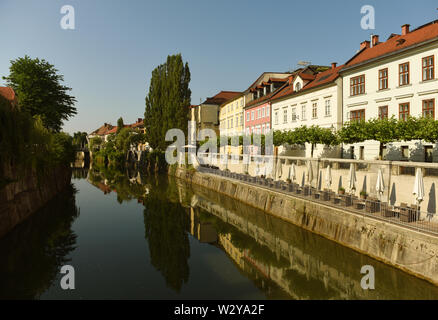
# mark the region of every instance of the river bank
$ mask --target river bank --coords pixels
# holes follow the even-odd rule
[[[7,234],[11,230],[30,216],[69,185],[71,178],[71,169],[67,166],[59,166],[44,172],[40,172],[31,167],[22,168],[18,169],[9,163],[5,162],[2,167],[2,175],[10,182],[0,189],[0,238]]]
[[[184,169],[171,167],[168,173],[179,178],[226,195],[270,214],[350,248],[423,279],[438,285],[438,261],[436,255],[438,248],[438,238],[434,236],[408,229],[403,227],[356,214],[350,211],[292,196],[283,192],[247,184],[239,181],[210,174],[202,173]]]

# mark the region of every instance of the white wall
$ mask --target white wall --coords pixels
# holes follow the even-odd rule
[[[365,114],[366,120],[378,117],[378,108],[381,106],[388,106],[388,117],[394,116],[399,119],[399,103],[410,102],[410,115],[417,117],[422,116],[422,100],[435,99],[435,119],[437,116],[438,88],[437,69],[438,47],[438,42],[435,43],[424,47],[411,50],[407,53],[399,54],[395,57],[387,58],[355,69],[343,71],[343,81],[344,122],[348,122],[351,111],[356,110],[365,109]],[[410,152],[410,160],[420,161],[424,161],[424,153],[423,149],[424,145],[433,146],[429,143],[422,144],[418,141],[408,142],[393,143],[390,147],[391,151],[388,155],[388,160],[401,160],[400,146],[409,146]],[[428,81],[422,81],[422,58],[432,55],[435,57],[435,79]],[[360,146],[365,146],[364,159],[367,160],[377,159],[379,152],[379,144],[374,141],[367,142],[354,145],[355,151],[359,150]],[[365,74],[365,94],[354,96],[350,96],[350,78]],[[410,85],[399,87],[399,64],[409,62],[410,70],[409,74],[410,78]],[[379,91],[379,84],[378,75],[379,69],[388,68],[388,89]],[[435,152],[434,161],[438,161],[438,153],[435,146]],[[348,149],[351,145],[347,145],[344,149]],[[355,157],[358,158],[359,154],[356,152]]]

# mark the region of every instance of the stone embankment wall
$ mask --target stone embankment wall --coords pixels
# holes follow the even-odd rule
[[[0,238],[2,237],[20,223],[44,205],[70,183],[71,177],[71,169],[68,167],[59,167],[48,170],[44,173],[38,172],[33,168],[19,169],[4,162],[2,168],[0,168],[2,176],[11,181],[0,189]]]
[[[186,170],[182,168],[168,171],[178,177],[238,200],[329,239],[421,278],[438,285],[438,237],[416,231],[375,219],[363,216],[349,211],[299,198],[284,193],[255,186],[213,175]]]

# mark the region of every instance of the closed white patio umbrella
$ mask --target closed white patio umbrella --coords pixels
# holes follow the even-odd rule
[[[383,178],[383,174],[381,169],[379,167],[377,178],[376,187],[376,191],[380,196],[380,201],[385,189],[385,187]]]
[[[292,163],[289,169],[289,175],[288,177],[292,182],[295,181],[296,177],[296,172],[295,165],[296,164]]]
[[[307,164],[307,179],[310,186],[313,180],[313,170],[312,165],[310,159]]]
[[[356,188],[356,183],[357,181],[356,176],[355,167],[354,163],[351,163],[350,165],[349,178],[349,182],[348,187],[350,191],[351,195],[352,194],[355,192]]]
[[[417,205],[421,205],[420,204],[424,199],[425,192],[424,191],[424,185],[423,176],[421,168],[417,168],[416,171],[415,181],[413,190],[413,194],[415,198]]]
[[[278,158],[277,165],[277,179],[281,179],[282,173],[283,173],[282,170],[282,161],[279,159]]]
[[[327,189],[331,189],[332,179],[331,167],[329,163],[326,168],[325,177],[325,185]]]

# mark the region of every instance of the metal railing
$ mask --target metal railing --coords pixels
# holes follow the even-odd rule
[[[432,234],[438,236],[438,223],[430,221],[430,216],[428,212],[419,210],[417,206],[409,205],[402,203],[397,206],[369,197],[365,198],[358,197],[348,194],[342,194],[336,193],[330,190],[319,190],[308,185],[304,185],[250,175],[237,173],[208,166],[200,166],[199,172],[217,175],[229,179],[233,179],[248,184],[304,199],[313,201],[351,212],[357,214],[394,224],[422,232]],[[420,216],[426,217],[426,219],[420,220]]]

